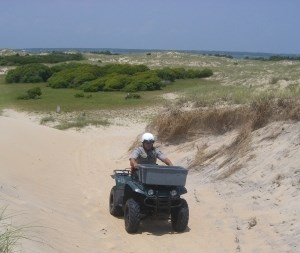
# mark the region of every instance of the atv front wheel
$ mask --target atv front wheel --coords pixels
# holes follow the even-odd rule
[[[180,207],[174,208],[171,212],[171,218],[172,228],[177,232],[183,232],[186,228],[188,224],[189,216],[189,210],[188,205],[185,199],[182,199],[182,204]]]
[[[140,208],[138,204],[135,200],[131,198],[126,201],[124,213],[125,228],[128,233],[133,233],[137,232],[139,226],[140,220]]]
[[[122,208],[120,206],[116,205],[115,196],[116,195],[115,192],[115,185],[111,190],[109,200],[109,208],[110,214],[116,217],[120,217],[124,215]]]

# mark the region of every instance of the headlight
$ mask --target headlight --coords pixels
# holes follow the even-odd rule
[[[148,195],[151,196],[155,193],[154,192],[153,189],[149,189],[148,191]]]
[[[172,197],[175,197],[177,195],[177,191],[174,189],[170,192]]]

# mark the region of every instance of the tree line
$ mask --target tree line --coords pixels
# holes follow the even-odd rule
[[[74,61],[83,60],[83,55],[80,53],[73,53],[55,52],[51,52],[51,53],[43,55],[37,54],[39,55],[28,55],[30,54],[22,55],[18,54],[4,56],[0,56],[0,65],[3,66],[16,66],[35,63],[58,63],[68,61]]]
[[[284,56],[278,55],[274,55],[266,58],[264,57],[253,57],[255,58],[245,57],[244,59],[258,60],[263,61],[282,61],[286,60],[293,61],[300,61],[300,56]]]

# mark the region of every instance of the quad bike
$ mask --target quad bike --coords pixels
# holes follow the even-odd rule
[[[128,233],[137,233],[141,219],[152,216],[161,218],[166,220],[171,219],[172,229],[177,232],[182,232],[187,228],[189,217],[189,210],[188,205],[185,199],[181,198],[181,195],[187,193],[185,186],[187,174],[187,170],[179,166],[164,166],[147,164],[139,165],[137,170],[132,173],[130,169],[118,170],[114,170],[112,177],[115,179],[116,185],[112,187],[109,199],[109,209],[111,214],[116,217],[120,217],[124,216],[125,228]]]

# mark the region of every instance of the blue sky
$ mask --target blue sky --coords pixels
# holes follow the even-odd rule
[[[243,51],[252,52],[283,53],[293,53],[300,54],[300,13],[300,0],[0,0],[0,48],[30,48],[43,47],[60,48],[64,47],[146,49]]]

